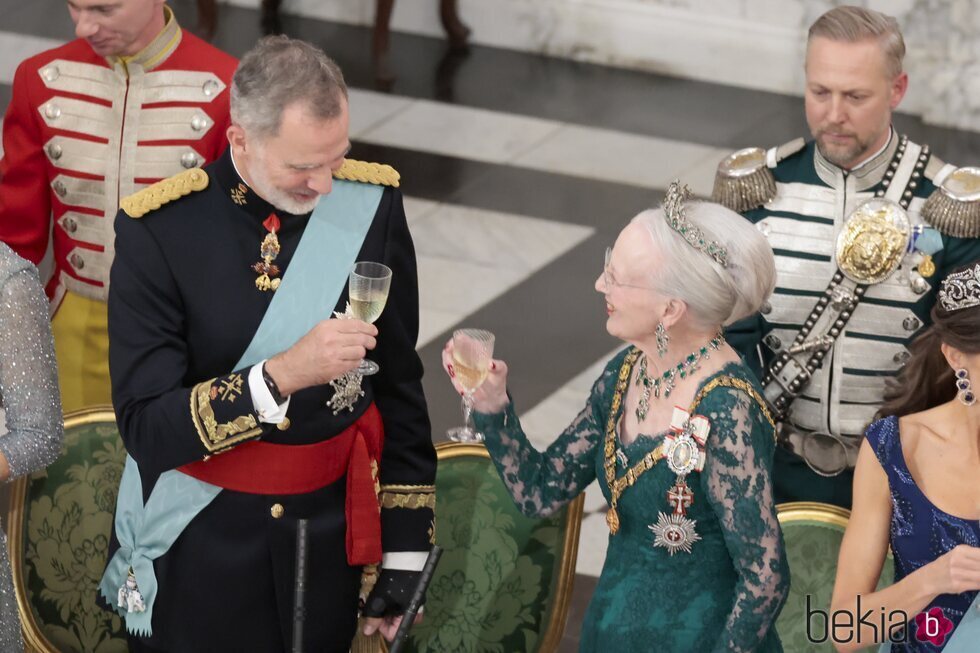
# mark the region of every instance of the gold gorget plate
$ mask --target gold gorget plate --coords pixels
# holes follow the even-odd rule
[[[910,220],[905,210],[895,202],[882,198],[874,198],[858,206],[847,219],[837,241],[835,253],[837,264],[846,277],[859,284],[876,284],[888,278],[899,266],[908,248],[911,232]]]

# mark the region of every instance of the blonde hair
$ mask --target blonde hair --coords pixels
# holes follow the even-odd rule
[[[877,39],[885,56],[886,70],[890,78],[896,77],[902,73],[906,46],[898,22],[894,17],[872,10],[855,6],[845,5],[831,9],[818,18],[810,27],[808,35],[808,45],[816,36],[839,42],[855,43],[869,39]]]

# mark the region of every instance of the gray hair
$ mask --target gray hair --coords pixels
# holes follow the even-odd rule
[[[845,5],[836,7],[823,14],[811,25],[808,35],[808,45],[814,37],[820,37],[839,42],[855,43],[869,39],[874,39],[878,41],[885,56],[886,69],[891,79],[903,72],[903,60],[907,49],[897,20],[893,17],[877,11],[855,6]]]
[[[348,93],[342,72],[336,63],[321,50],[311,44],[284,36],[270,36],[261,39],[241,60],[232,80],[230,103],[230,113],[233,122],[255,137],[262,138],[276,135],[280,127],[284,109],[297,102],[303,102],[312,116],[324,120],[334,119],[341,115]]]
[[[662,208],[643,211],[632,220],[646,227],[661,256],[661,262],[653,279],[656,289],[663,295],[681,300],[687,305],[689,316],[695,324],[704,329],[731,324],[757,312],[774,291],[776,273],[773,253],[768,241],[747,219],[719,204],[690,200],[685,203],[687,220],[703,231],[706,241],[718,241],[728,252],[728,267],[723,268],[707,254],[694,249],[684,238],[668,224]]]

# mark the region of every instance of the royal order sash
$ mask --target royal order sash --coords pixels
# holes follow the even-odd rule
[[[943,653],[976,653],[980,639],[980,593],[969,607],[957,626],[952,632],[943,649]],[[892,649],[891,643],[884,643],[878,648],[878,653],[890,653]]]
[[[232,370],[249,367],[290,347],[319,322],[330,317],[345,286],[351,269],[380,203],[383,187],[334,179],[332,191],[321,198],[311,217],[280,286],[244,354]],[[221,488],[196,479],[176,470],[170,470],[160,475],[144,506],[142,484],[137,463],[128,455],[120,484],[114,526],[120,547],[109,562],[100,584],[100,590],[107,603],[123,615],[129,633],[150,637],[153,606],[158,589],[152,562],[167,551],[194,517],[220,493]],[[131,568],[147,609],[142,612],[127,612],[116,607],[119,588],[124,586]]]
[[[951,635],[942,653],[975,653],[980,642],[980,595],[979,593]]]

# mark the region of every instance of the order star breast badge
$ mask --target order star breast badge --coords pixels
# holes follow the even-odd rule
[[[363,376],[354,369],[329,382],[334,391],[333,395],[326,405],[332,409],[334,416],[345,410],[352,412],[359,399],[365,395],[362,386]],[[353,315],[349,302],[344,312],[334,312],[334,318],[339,319],[352,319]]]

